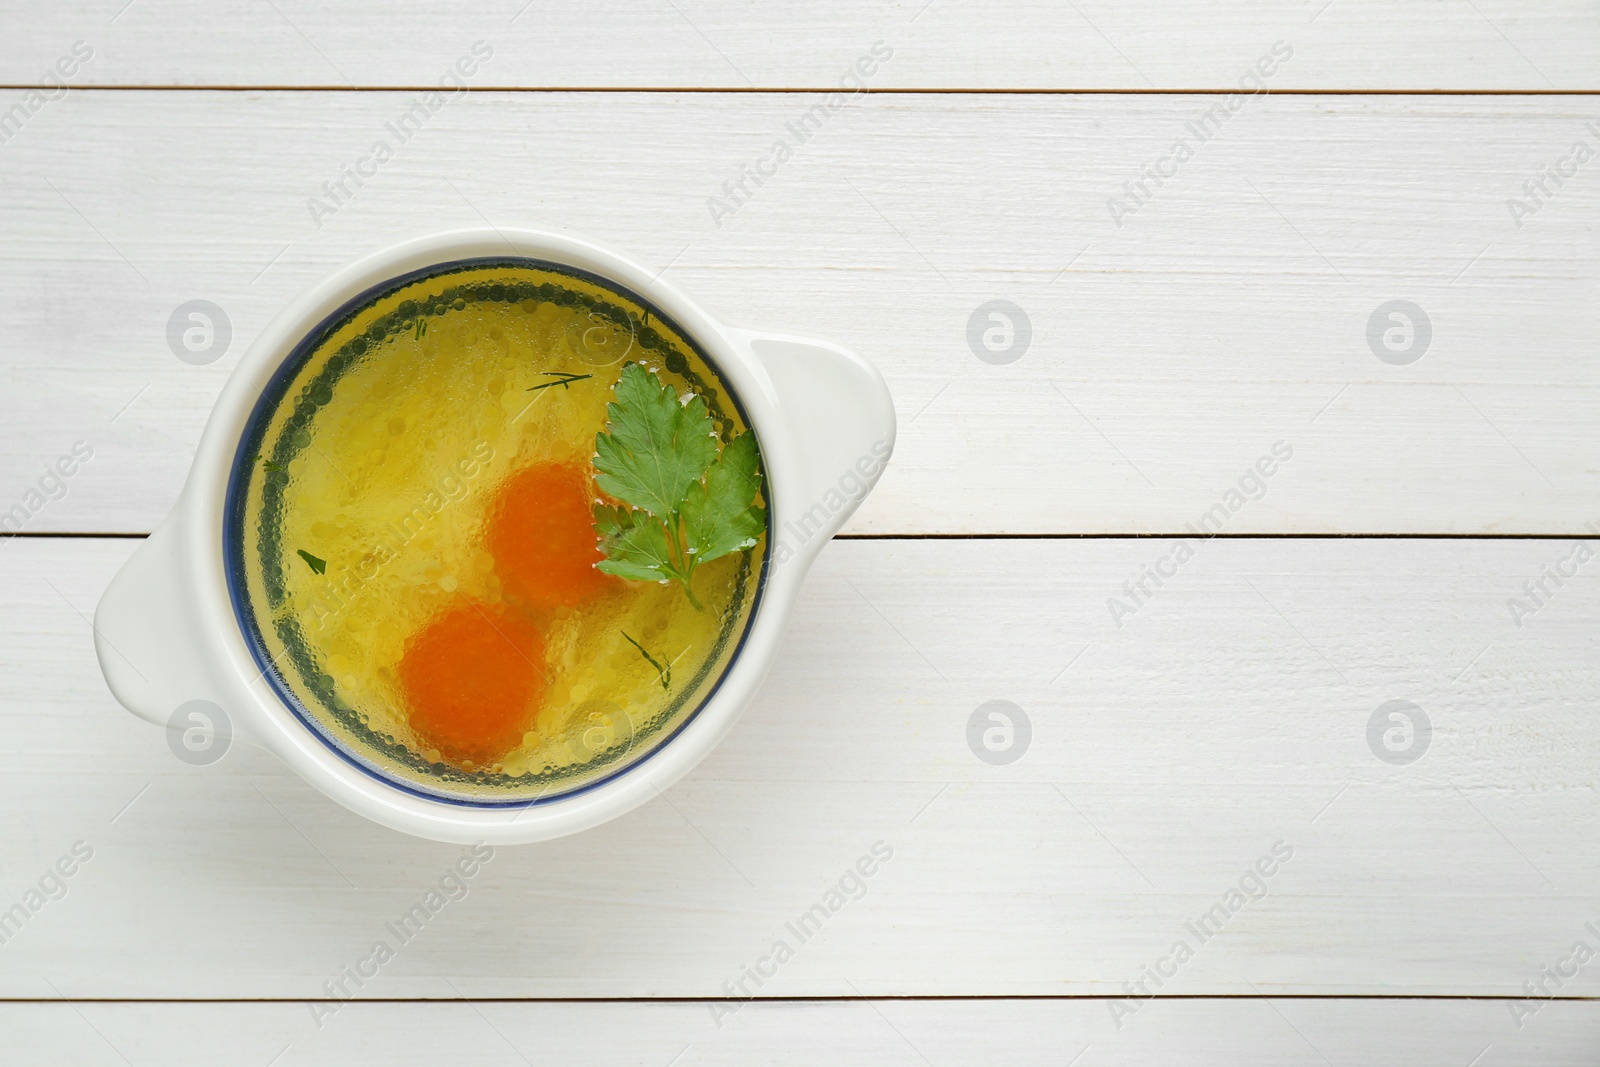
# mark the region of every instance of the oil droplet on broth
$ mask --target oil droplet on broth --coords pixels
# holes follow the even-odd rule
[[[279,540],[287,554],[302,546],[329,563],[324,575],[285,565],[286,604],[339,693],[378,737],[390,736],[429,764],[516,778],[588,763],[607,745],[623,752],[634,745],[636,727],[659,715],[721,648],[727,614],[748,616],[754,593],[736,554],[699,565],[693,585],[706,610],[695,611],[677,584],[627,581],[601,573],[591,509],[599,499],[591,467],[595,436],[606,426],[606,405],[625,362],[641,361],[681,394],[696,391],[661,355],[635,348],[634,326],[603,319],[558,299],[443,301],[420,342],[411,331],[385,334],[323,399],[308,446],[290,462]],[[707,364],[691,357],[703,386],[729,395]],[[625,634],[672,670],[672,690]],[[499,267],[494,274],[548,280],[545,271]],[[434,297],[460,282],[460,275],[429,280]],[[358,335],[383,309],[382,301],[351,326]],[[747,428],[734,410],[721,412],[733,432]],[[556,375],[588,376],[550,386]],[[337,653],[337,672],[324,666]]]

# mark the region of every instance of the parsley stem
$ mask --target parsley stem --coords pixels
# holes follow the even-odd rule
[[[559,379],[554,381],[538,384],[525,391],[536,391],[555,386],[560,386],[570,391],[570,385],[574,382],[593,378],[592,374],[575,375],[567,372],[542,372],[547,376]]]
[[[674,512],[666,519],[667,539],[675,557],[674,562],[674,569],[687,598],[693,607],[698,611],[704,610],[702,605],[695,596],[692,589],[692,577],[697,561],[688,549],[687,524],[680,513]]]
[[[671,667],[670,663],[664,667],[637,641],[625,632],[621,631],[623,637],[638,650],[644,658],[658,673],[658,679],[661,683],[664,691],[670,691]]]

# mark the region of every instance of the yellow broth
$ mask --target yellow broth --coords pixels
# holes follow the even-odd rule
[[[705,398],[722,444],[749,428],[723,381],[688,338],[640,298],[590,276],[524,259],[450,265],[396,284],[337,314],[291,356],[242,444],[230,499],[228,551],[239,611],[268,679],[308,723],[348,758],[414,790],[479,803],[514,803],[571,792],[640,759],[672,735],[707,698],[733,655],[753,614],[767,543],[704,563],[693,574],[698,611],[679,586],[601,576],[580,602],[547,604],[525,596],[514,569],[572,544],[571,538],[511,551],[488,536],[511,480],[540,470],[576,473],[588,506],[602,498],[592,483],[595,440],[623,365],[639,362],[677,392]],[[451,611],[463,624],[500,635],[539,677],[534,694],[471,673],[459,697],[470,716],[478,685],[522,704],[527,726],[502,741],[441,751],[437,713],[418,709],[417,658],[433,652],[421,636]]]

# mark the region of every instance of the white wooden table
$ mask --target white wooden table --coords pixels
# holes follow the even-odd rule
[[[328,6],[293,0],[4,2],[0,19],[0,512],[19,535],[0,542],[0,908],[41,903],[0,947],[0,1061],[60,1064],[1067,1064],[1579,1064],[1600,1054],[1600,563],[1579,540],[1600,533],[1600,239],[1600,7],[1591,0],[1259,0],[1247,4],[920,0],[832,7],[711,0]],[[567,229],[651,262],[729,321],[836,338],[882,366],[900,411],[900,446],[882,484],[816,568],[771,681],[732,737],[666,799],[574,839],[498,852],[459,899],[358,990],[344,975],[459,854],[360,821],[254,750],[193,768],[112,701],[97,672],[86,620],[107,580],[174,501],[211,402],[255,331],[289,296],[343,260],[409,234],[485,222]],[[217,302],[233,328],[225,356],[197,367],[168,349],[167,318],[191,298]],[[991,699],[1014,702],[1032,724],[1021,758],[991,765],[968,747],[968,718]],[[990,363],[968,341],[969,318],[991,299],[1020,307],[1032,336],[1014,362]],[[879,841],[894,855],[803,945],[786,928]],[[403,144],[388,128],[479,43],[490,54]],[[93,456],[58,483],[44,470],[80,442]],[[1207,514],[1223,537],[1179,541]],[[1227,95],[1267,67],[1266,94]],[[827,97],[851,69],[867,93]]]

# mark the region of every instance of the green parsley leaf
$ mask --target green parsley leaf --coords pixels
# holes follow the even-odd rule
[[[606,557],[595,565],[600,571],[631,580],[646,581],[664,581],[687,576],[679,567],[677,547],[669,538],[666,526],[643,513],[634,513],[644,519],[614,535],[604,536],[601,548]]]
[[[607,431],[596,436],[596,485],[624,505],[597,504],[592,512],[604,559],[596,565],[601,571],[631,580],[679,581],[692,605],[701,608],[691,586],[696,566],[755,545],[765,529],[766,510],[755,503],[761,480],[754,436],[745,432],[719,450],[705,402],[696,395],[683,404],[655,373],[633,362],[625,366],[608,409]]]
[[[301,549],[296,552],[307,564],[315,574],[321,575],[325,573],[326,567],[326,561],[311,554],[303,549]]]
[[[633,510],[622,506],[613,507],[603,504],[596,504],[593,509],[593,514],[596,531],[603,537],[617,537],[634,526]]]
[[[753,547],[765,527],[765,510],[752,504],[760,487],[754,436],[747,431],[732,440],[706,472],[703,483],[692,486],[681,509],[687,535],[688,551],[697,563],[711,560],[735,551]]]
[[[615,388],[615,401],[607,405],[608,431],[597,435],[595,468],[599,487],[612,497],[663,518],[676,513],[691,485],[699,480],[718,452],[712,424],[703,399],[697,396],[682,404],[671,388],[636,362],[625,367]]]

